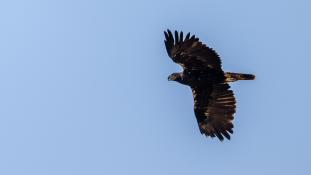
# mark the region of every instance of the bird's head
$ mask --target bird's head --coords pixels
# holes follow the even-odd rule
[[[182,74],[180,73],[174,73],[169,76],[168,77],[168,81],[175,81],[179,82],[182,81]]]

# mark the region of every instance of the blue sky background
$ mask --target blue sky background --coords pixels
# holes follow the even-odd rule
[[[152,1],[134,0],[130,1],[64,0],[13,0],[0,2],[0,138],[0,175],[35,175],[130,174],[141,175],[204,174],[223,175],[228,174],[245,175],[280,174],[284,175],[301,174],[311,174],[310,106],[311,22],[311,2],[306,0],[263,0],[257,1],[237,0],[233,1],[217,0],[170,1],[164,0]],[[163,29],[181,30],[195,34],[204,42],[215,49],[222,57],[224,70],[233,72],[254,73],[257,77],[256,81],[245,81],[232,84],[238,103],[233,137],[231,141],[220,142],[216,139],[206,138],[200,134],[193,111],[193,99],[189,88],[167,80],[168,74],[182,70],[167,57],[163,41]]]

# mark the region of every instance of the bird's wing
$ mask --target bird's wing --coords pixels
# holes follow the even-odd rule
[[[236,103],[234,95],[232,90],[229,90],[230,86],[224,82],[220,84],[215,84],[208,87],[203,88],[197,87],[192,87],[192,91],[194,98],[194,109],[195,113],[201,133],[207,136],[215,137],[216,135],[221,141],[225,138],[230,139],[229,133],[233,134],[233,126],[232,122],[236,107]]]
[[[204,44],[194,35],[190,36],[189,32],[183,39],[183,32],[177,33],[179,32],[175,31],[174,36],[170,30],[164,32],[166,40],[165,41],[166,49],[169,56],[175,62],[181,65],[185,69],[200,70],[209,68],[221,70],[221,61],[219,55],[212,49],[208,47]]]

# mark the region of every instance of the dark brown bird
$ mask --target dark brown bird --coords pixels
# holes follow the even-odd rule
[[[166,38],[165,43],[166,49],[169,56],[173,61],[183,67],[183,72],[171,74],[168,78],[169,81],[176,81],[180,83],[191,87],[194,99],[194,111],[199,127],[201,133],[207,135],[205,136],[218,137],[221,141],[225,138],[230,139],[230,133],[233,134],[233,123],[232,125],[233,116],[236,110],[236,103],[234,95],[228,84],[229,82],[233,82],[239,80],[254,80],[256,76],[249,74],[234,73],[228,72],[224,72],[221,67],[221,62],[220,58],[216,52],[201,42],[199,40],[195,35],[190,36],[189,32],[184,39],[183,32],[178,33],[176,30],[173,36],[172,31],[168,30],[164,32]]]

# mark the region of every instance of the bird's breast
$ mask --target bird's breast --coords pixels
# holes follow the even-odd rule
[[[201,86],[213,84],[217,83],[221,83],[224,81],[224,77],[223,73],[219,73],[215,71],[187,71],[189,72],[184,72],[183,78],[184,77],[185,84],[192,86]]]

